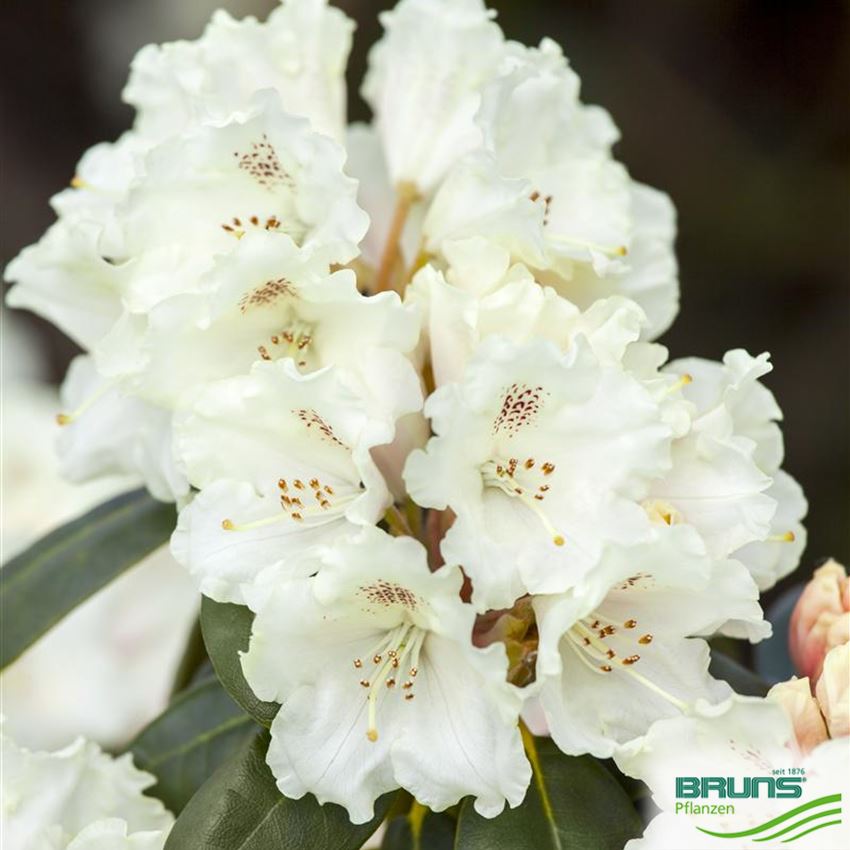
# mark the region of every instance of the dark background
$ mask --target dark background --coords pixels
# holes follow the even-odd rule
[[[798,578],[827,554],[850,562],[850,333],[850,104],[850,5],[840,0],[690,0],[566,0],[562,2],[496,0],[499,20],[509,37],[533,44],[546,34],[560,42],[583,80],[584,100],[608,107],[624,135],[616,151],[635,177],[667,191],[679,209],[679,251],[683,296],[681,316],[663,339],[675,357],[693,354],[717,359],[732,346],[772,352],[776,370],[767,380],[784,410],[788,470],[802,482],[810,501],[809,546]],[[131,56],[145,42],[197,36],[213,8],[221,4],[236,15],[265,15],[274,3],[264,0],[7,0],[0,53],[0,92],[2,96],[2,220],[0,224],[0,260],[5,264],[23,246],[37,239],[53,218],[46,199],[67,183],[84,148],[117,136],[132,120],[131,110],[118,100]],[[350,69],[350,117],[368,117],[357,93],[367,48],[380,32],[375,13],[390,4],[341,0],[337,4],[359,22]],[[43,337],[57,382],[74,350],[72,344],[43,322],[26,317]]]

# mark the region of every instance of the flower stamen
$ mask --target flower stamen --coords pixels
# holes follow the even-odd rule
[[[378,741],[377,718],[377,700],[382,692],[393,690],[398,682],[394,673],[405,660],[410,659],[412,664],[408,672],[408,678],[400,687],[406,701],[410,701],[414,696],[412,689],[418,670],[417,666],[420,650],[427,632],[406,621],[384,636],[372,658],[376,670],[371,681],[361,680],[359,684],[370,689],[367,699],[368,711],[368,722],[366,735],[369,741]],[[355,668],[357,663],[361,659],[355,659]]]
[[[538,484],[535,489],[533,482],[530,487],[524,486],[518,479],[518,471],[527,477],[535,475],[535,459],[529,458],[520,466],[518,459],[512,458],[506,462],[488,461],[481,468],[483,486],[497,488],[510,497],[518,499],[536,515],[550,536],[555,546],[565,545],[565,538],[549,519],[541,505],[550,489],[550,484]],[[547,461],[540,466],[540,474],[547,476],[551,475],[555,468],[553,464]]]
[[[314,477],[306,484],[300,479],[291,479],[291,489],[304,494],[304,499],[299,495],[290,495],[290,481],[284,478],[278,479],[277,486],[280,491],[279,502],[283,512],[249,522],[237,524],[229,518],[222,520],[221,527],[227,531],[245,531],[270,525],[287,520],[303,523],[307,520],[318,520],[310,525],[321,525],[337,519],[347,506],[361,495],[361,491],[354,490],[339,497],[333,488]],[[312,493],[312,501],[307,494]]]

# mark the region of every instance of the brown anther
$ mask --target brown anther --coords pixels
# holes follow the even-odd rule
[[[357,658],[359,659],[355,659],[353,663],[355,668],[359,669],[362,667],[362,663],[361,659]]]
[[[542,468],[544,475],[548,475],[552,473],[555,469],[554,464],[547,462],[543,464]]]
[[[293,512],[291,515],[292,520],[301,521],[303,520],[303,516],[299,513],[298,512]]]
[[[374,664],[378,664],[381,663],[382,659],[382,655],[378,654],[376,654],[372,659]]]
[[[613,650],[609,649],[606,653],[606,654],[609,659],[613,659],[616,655],[616,654]]]
[[[413,699],[415,695],[412,693],[407,693],[409,694],[405,694],[405,700],[409,700],[408,701]]]
[[[623,625],[625,629],[631,629],[637,626],[637,619],[630,619],[625,621]]]
[[[364,687],[365,688],[369,688],[370,684],[368,680],[360,680],[360,685]]]
[[[411,688],[413,685],[413,683],[409,681],[405,682],[402,686],[402,688],[406,690]]]
[[[395,686],[396,682],[397,681],[393,678],[391,677],[386,680],[386,687],[388,688],[392,688]]]
[[[651,643],[653,639],[653,635],[648,633],[640,637],[638,641],[640,644],[647,645]]]
[[[605,664],[607,665],[601,665],[599,669],[606,673],[611,672],[613,668],[609,665]]]
[[[586,646],[590,645],[591,642],[589,638],[585,637],[582,638],[583,644],[585,646]]]
[[[409,670],[409,675],[412,677],[416,677],[418,670],[419,669],[414,667]]]
[[[264,345],[260,345],[257,349],[260,356],[263,360],[268,361],[272,359]]]
[[[525,461],[524,465],[526,469],[532,469],[535,463],[534,459],[530,458],[529,458]]]
[[[318,489],[320,486],[319,480],[315,478],[310,480],[309,484],[312,489]]]
[[[640,655],[633,655],[623,659],[622,662],[625,665],[631,665],[635,663],[640,660]]]
[[[303,482],[299,479],[295,479],[294,482],[294,487],[299,490],[303,490],[304,486]]]
[[[281,491],[286,492],[287,492],[288,488],[288,486],[286,480],[281,478],[278,482],[278,486]]]

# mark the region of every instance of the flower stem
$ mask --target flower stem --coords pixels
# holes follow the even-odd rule
[[[390,530],[394,536],[415,536],[411,529],[406,516],[402,513],[396,505],[391,505],[387,510],[384,518]]]
[[[403,183],[398,186],[397,201],[375,282],[375,292],[381,292],[393,289],[393,274],[399,252],[399,243],[412,206],[417,198],[417,192],[413,184]]]

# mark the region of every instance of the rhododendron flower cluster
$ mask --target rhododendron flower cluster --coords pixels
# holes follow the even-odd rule
[[[655,728],[679,730],[696,706],[729,705],[730,687],[710,674],[707,638],[717,633],[757,641],[771,634],[758,595],[796,567],[804,542],[805,498],[782,466],[781,410],[762,380],[772,368],[768,355],[732,350],[721,361],[671,359],[657,339],[678,313],[674,207],[665,194],[636,182],[611,153],[619,133],[607,111],[581,102],[579,79],[553,41],[530,48],[507,39],[480,0],[404,0],[380,17],[385,34],[372,50],[362,93],[373,112],[372,124],[345,126],[345,69],[353,23],[322,0],[284,0],[264,24],[217,13],[199,40],[144,48],[135,59],[123,97],[137,110],[133,130],[85,154],[69,187],[52,199],[57,222],[8,266],[9,303],[42,314],[84,348],[65,379],[60,458],[75,481],[117,472],[141,475],[152,495],[180,507],[171,550],[211,600],[246,606],[256,615],[241,670],[258,699],[280,703],[266,758],[283,796],[341,803],[354,823],[370,820],[377,797],[400,786],[437,812],[470,795],[485,818],[522,803],[532,774],[520,735],[521,716],[540,716],[562,752],[607,757]]]

